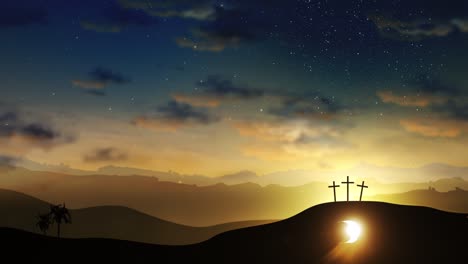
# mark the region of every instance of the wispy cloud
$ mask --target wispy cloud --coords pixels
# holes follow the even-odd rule
[[[106,94],[103,89],[112,84],[122,85],[130,82],[132,80],[119,73],[102,67],[98,67],[88,73],[88,79],[80,79],[72,80],[72,84],[81,88],[85,90],[87,93],[98,96],[102,96]]]
[[[157,17],[177,17],[189,19],[202,20],[208,20],[213,19],[214,11],[215,13],[213,0],[202,0],[196,1],[176,0],[167,1],[151,0],[118,0],[119,4],[124,8],[128,9],[141,10],[149,15]]]
[[[187,103],[195,106],[214,107],[219,106],[221,102],[237,100],[245,100],[258,98],[264,95],[264,89],[254,88],[245,85],[241,86],[233,83],[231,80],[225,79],[218,75],[209,75],[206,79],[199,81],[195,84],[199,89],[195,92],[190,94],[178,93],[173,94],[173,98],[178,102]]]
[[[17,163],[18,159],[18,158],[10,156],[4,155],[0,155],[0,168],[6,167],[10,167],[13,166]]]
[[[241,148],[245,155],[252,156],[265,160],[286,160],[316,156],[320,156],[326,153],[352,148],[354,146],[341,138],[345,132],[344,127],[340,127],[333,124],[306,121],[304,120],[276,121],[244,120],[232,121],[232,125],[238,132],[243,137],[255,139],[255,143],[244,145]]]
[[[105,148],[101,148],[95,149],[89,153],[84,156],[83,160],[86,162],[92,163],[103,162],[115,162],[124,161],[128,159],[128,154],[116,148],[112,147],[107,147]]]
[[[174,131],[183,128],[203,125],[207,125],[220,121],[219,117],[209,112],[207,108],[194,107],[191,105],[174,101],[169,101],[167,105],[159,106],[154,113],[137,117],[133,120],[133,124],[137,126],[159,131]]]
[[[406,131],[422,135],[428,137],[437,137],[454,138],[459,136],[462,132],[467,131],[468,125],[464,124],[451,120],[446,120],[434,118],[414,118],[412,119],[406,119],[400,120],[400,124]]]
[[[468,18],[456,18],[451,20],[452,24],[456,25],[461,32],[467,33],[468,31]]]
[[[408,86],[403,89],[399,88],[394,91],[390,90],[383,90],[377,91],[377,96],[385,103],[391,103],[403,106],[409,106],[426,107],[434,105],[442,105],[447,103],[450,99],[460,95],[460,89],[454,85],[439,80],[426,75],[422,75],[417,78],[409,82]]]
[[[463,100],[458,100],[457,98],[453,98],[449,100],[446,104],[432,107],[432,111],[440,115],[445,118],[455,120],[461,122],[468,122],[468,106],[467,102],[462,99]]]
[[[259,20],[249,11],[234,8],[230,9],[221,7],[216,7],[215,11],[214,18],[208,22],[192,30],[191,36],[178,38],[177,43],[180,47],[189,48],[200,51],[220,52],[229,47],[237,47],[243,42],[250,42],[259,39],[260,34],[265,27],[265,23]]]
[[[336,118],[340,113],[347,110],[347,108],[336,101],[334,97],[327,97],[317,93],[311,93],[313,94],[295,95],[277,95],[281,100],[280,106],[272,107],[269,111],[269,113],[280,118],[286,118],[309,119],[314,120],[318,119],[329,120]]]
[[[456,31],[464,32],[468,32],[467,21],[468,23],[468,18],[441,19],[423,18],[408,20],[405,21],[381,15],[371,15],[370,18],[375,24],[379,30],[382,36],[401,40],[416,41],[431,37],[444,37]]]
[[[38,148],[47,150],[59,145],[73,142],[75,138],[72,136],[64,134],[43,121],[36,119],[30,117],[26,118],[25,114],[20,112],[20,111],[8,109],[0,109],[0,143],[2,146],[0,153],[12,156],[18,155],[33,149]]]
[[[448,98],[435,95],[427,94],[422,94],[418,93],[414,94],[413,93],[405,94],[396,94],[389,90],[385,90],[383,91],[378,91],[376,95],[380,98],[382,102],[387,103],[391,103],[396,104],[402,106],[407,106],[426,107],[430,105],[437,104],[443,104],[447,102]]]
[[[148,15],[147,13],[142,10],[124,8],[117,4],[112,4],[111,6],[106,8],[102,10],[98,17],[85,19],[80,22],[83,29],[99,32],[117,33],[131,26],[140,26],[147,27],[158,23],[157,19]]]
[[[424,78],[419,78],[411,83],[412,86],[407,88],[403,92],[400,88],[397,94],[389,90],[378,91],[377,96],[385,103],[390,103],[405,107],[411,107],[409,106],[424,108],[426,112],[430,114],[432,118],[424,117],[405,118],[400,120],[400,124],[404,130],[428,137],[437,137],[454,138],[459,136],[465,131],[468,126],[468,106],[460,89],[454,85],[442,82],[439,80],[426,77]]]

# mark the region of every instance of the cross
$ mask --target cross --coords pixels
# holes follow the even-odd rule
[[[335,181],[333,181],[333,185],[327,187],[329,188],[333,188],[334,196],[334,200],[336,203],[336,188],[341,186],[339,185],[335,185]]]
[[[362,200],[363,188],[367,188],[369,187],[365,185],[364,182],[363,180],[361,185],[357,184],[359,185],[356,186],[361,187],[360,197],[359,201],[361,201]]]
[[[346,182],[342,182],[342,184],[346,184],[347,186],[347,201],[349,201],[349,186],[350,184],[354,184],[354,182],[350,182],[349,180],[349,176],[347,176],[347,180]]]

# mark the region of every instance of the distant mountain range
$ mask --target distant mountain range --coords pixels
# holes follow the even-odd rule
[[[177,183],[194,184],[200,186],[206,186],[221,183],[232,185],[250,182],[259,184],[263,186],[274,184],[285,186],[298,186],[314,182],[328,182],[335,179],[342,178],[349,174],[352,177],[367,180],[372,179],[384,183],[394,183],[405,182],[426,183],[446,178],[460,178],[468,181],[468,167],[460,167],[444,164],[434,163],[415,168],[382,167],[364,163],[350,169],[342,170],[318,170],[314,171],[304,170],[293,170],[276,172],[263,175],[258,175],[251,171],[245,170],[230,174],[217,177],[209,177],[201,175],[185,175],[170,171],[166,172],[124,167],[110,166],[102,167],[95,171],[88,171],[71,168],[65,165],[50,165],[37,163],[29,160],[23,160],[18,163],[18,166],[35,171],[42,171],[73,175],[100,175],[131,176],[135,175],[156,177],[161,181],[168,181]]]
[[[377,201],[381,201],[401,204],[416,205],[426,206],[431,207],[438,208],[442,208],[447,211],[456,212],[468,213],[468,191],[458,188],[448,192],[439,192],[434,189],[424,190],[416,190],[402,193],[392,194],[377,195],[371,198],[372,200]]]
[[[233,185],[227,185],[223,183],[208,186],[160,181],[157,177],[141,176],[124,176],[98,175],[76,176],[58,173],[32,171],[21,168],[17,168],[0,172],[0,188],[18,191],[52,203],[60,203],[65,202],[70,208],[82,208],[100,206],[123,206],[131,208],[152,216],[191,226],[204,226],[248,220],[283,219],[291,216],[313,205],[333,200],[332,190],[327,187],[330,182],[313,182],[302,186],[288,187],[277,185],[262,186],[254,183],[245,183]],[[381,183],[371,179],[365,179],[369,188],[364,190],[364,200],[375,200],[392,201],[395,193],[401,193],[417,190],[433,193],[422,200],[412,196],[405,196],[397,202],[408,204],[419,204],[431,206],[444,210],[464,212],[468,211],[468,197],[467,192],[462,190],[468,190],[468,182],[460,178],[451,178],[423,183]],[[440,203],[436,195],[428,188],[434,188],[440,192],[446,192],[460,188],[460,192],[449,192],[447,203]],[[350,186],[351,200],[358,200],[360,189],[356,186]],[[342,201],[346,199],[346,188],[343,186],[337,189],[338,200]],[[332,178],[339,183],[346,178],[340,177]],[[376,196],[376,195],[392,194],[389,196]],[[358,177],[355,182],[361,182]]]
[[[194,227],[182,225],[170,222],[144,214],[129,208],[120,206],[100,206],[89,208],[71,210],[72,220],[72,224],[66,224],[62,225],[62,236],[72,238],[108,238],[164,245],[178,245],[198,243],[226,231],[273,222],[271,221],[247,221],[223,224],[214,226],[202,227]],[[0,227],[6,227],[15,228],[32,232],[39,233],[39,229],[35,226],[38,213],[47,213],[50,209],[48,203],[24,194],[12,191],[0,189]],[[56,227],[52,226],[48,233],[53,236],[56,234]]]

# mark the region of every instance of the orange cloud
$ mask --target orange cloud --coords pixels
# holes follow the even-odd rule
[[[90,30],[98,32],[117,33],[121,31],[122,30],[122,26],[117,25],[113,25],[112,23],[101,24],[89,21],[81,21],[80,23],[83,29]]]
[[[230,32],[229,34],[222,34],[215,30],[199,29],[192,30],[192,38],[182,37],[176,39],[176,42],[179,47],[186,48],[190,48],[196,51],[200,51],[221,52],[227,48],[234,47],[238,47],[239,45],[246,38],[242,34],[238,34]]]
[[[385,103],[392,103],[403,106],[409,106],[426,107],[432,104],[442,104],[446,103],[448,99],[443,96],[437,96],[425,94],[397,95],[390,91],[381,91],[377,92],[377,96]]]
[[[419,134],[424,136],[431,137],[437,137],[454,138],[459,136],[463,131],[468,129],[468,126],[452,120],[424,119],[404,119],[400,120],[400,124],[406,131]]]
[[[223,41],[214,42],[203,40],[199,41],[195,41],[184,37],[185,38],[178,38],[177,37],[176,42],[179,47],[186,48],[190,48],[194,50],[203,51],[220,52],[224,50],[228,44]]]
[[[275,145],[261,145],[258,144],[254,145],[246,145],[241,147],[241,151],[245,156],[252,157],[262,160],[267,161],[294,161],[298,159],[298,157],[295,153],[291,153],[281,146]]]
[[[140,116],[140,117],[135,118],[132,123],[137,126],[139,127],[146,128],[152,130],[158,131],[173,132],[184,126],[184,122],[177,120],[162,120],[150,118],[144,116]]]
[[[107,83],[102,81],[94,80],[72,80],[72,84],[79,87],[86,89],[102,89],[106,87]]]

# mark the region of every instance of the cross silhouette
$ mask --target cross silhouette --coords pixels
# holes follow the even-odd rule
[[[336,201],[336,188],[339,187],[340,187],[340,185],[336,185],[335,182],[336,181],[333,181],[333,185],[327,187],[329,188],[333,188],[334,198],[335,203]]]
[[[346,182],[342,182],[342,184],[346,184],[347,186],[347,201],[349,201],[349,186],[350,184],[354,184],[354,182],[350,182],[349,180],[349,176],[347,176],[347,180]]]
[[[360,197],[359,201],[361,201],[362,200],[363,188],[367,188],[369,187],[365,185],[363,180],[361,185],[357,184],[358,187],[361,187]]]

